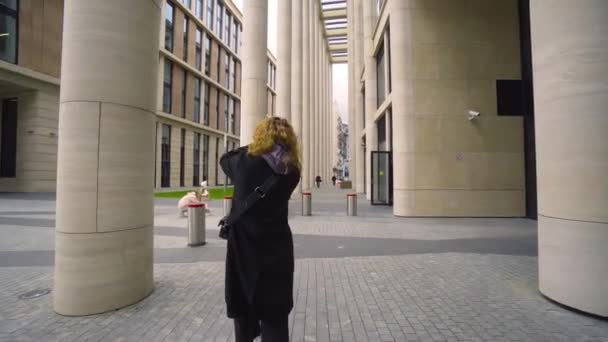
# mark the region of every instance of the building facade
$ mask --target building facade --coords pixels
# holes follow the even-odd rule
[[[54,191],[56,181],[57,153],[59,82],[61,61],[63,0],[16,0],[0,2],[0,21],[4,24],[0,29],[0,126],[0,191]]]
[[[443,1],[349,0],[349,112],[355,114],[351,119],[351,174],[358,192],[366,194],[373,204],[391,205],[396,216],[469,217],[538,217],[539,245],[539,287],[543,294],[565,305],[604,317],[608,316],[608,272],[606,242],[608,238],[608,154],[605,133],[608,122],[606,113],[608,68],[606,39],[608,2],[597,0],[576,1],[560,0]]]
[[[524,109],[522,100],[517,106],[513,97],[523,89],[523,77],[519,6],[517,0],[502,1],[498,4],[486,4],[470,1],[455,1],[442,4],[435,1],[420,1],[420,7],[405,5],[398,1],[354,1],[352,46],[354,51],[353,66],[353,118],[355,158],[355,182],[358,190],[376,203],[393,205],[395,214],[401,216],[500,216],[515,217],[526,216],[526,199],[535,198],[535,193],[526,196],[526,177],[534,174],[533,170],[527,173],[526,155],[534,146],[526,146],[524,121],[533,115]],[[478,117],[469,113],[481,113]]]
[[[159,190],[198,186],[205,178],[211,186],[223,184],[226,178],[217,166],[220,155],[239,146],[240,122],[242,14],[231,1],[213,0],[168,0],[162,2],[158,65],[159,73],[156,118],[155,174],[154,187]],[[6,32],[0,32],[0,99],[2,103],[0,111],[1,132],[0,139],[0,192],[52,192],[56,191],[59,98],[64,0],[44,0],[44,6],[33,0],[14,0],[0,3],[0,15],[6,24]],[[276,112],[276,58],[268,51],[268,85],[267,92],[269,115]]]
[[[241,127],[241,86],[242,64],[241,60],[243,19],[240,11],[232,1],[212,0],[164,0],[163,5],[161,30],[159,46],[159,72],[158,117],[156,132],[156,176],[155,186],[158,190],[197,186],[205,179],[211,186],[224,184],[226,179],[218,164],[222,154],[239,146]],[[276,59],[268,50],[267,73],[267,96],[269,115],[274,115],[276,106]]]

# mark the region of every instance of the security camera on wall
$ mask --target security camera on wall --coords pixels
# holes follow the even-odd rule
[[[469,110],[468,113],[469,115],[468,120],[471,121],[475,119],[481,115],[480,112],[471,110]]]

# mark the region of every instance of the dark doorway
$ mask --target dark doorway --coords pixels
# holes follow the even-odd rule
[[[519,0],[520,39],[521,62],[522,80],[522,94],[524,125],[525,166],[526,208],[526,217],[536,219],[538,211],[537,206],[537,187],[536,164],[535,133],[534,107],[533,78],[532,51],[530,29],[530,0]]]
[[[17,108],[18,102],[16,98],[11,98],[2,100],[1,140],[0,161],[0,177],[16,177],[16,160],[17,138],[17,125],[18,117]]]
[[[371,158],[371,203],[373,205],[392,205],[393,201],[393,187],[392,164],[392,152],[388,151],[371,151]]]
[[[163,123],[162,128],[161,155],[161,188],[170,187],[171,151],[171,126]]]

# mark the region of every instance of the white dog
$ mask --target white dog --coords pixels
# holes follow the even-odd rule
[[[195,192],[189,192],[181,198],[178,203],[178,215],[181,217],[186,217],[185,213],[187,212],[188,205],[193,204],[198,204],[202,203],[197,197]]]

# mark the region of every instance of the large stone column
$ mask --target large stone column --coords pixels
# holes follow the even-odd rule
[[[310,49],[310,13],[311,1],[302,1],[302,60],[302,123],[303,128],[302,131],[303,167],[303,175],[302,180],[304,189],[310,189],[311,185],[311,151],[310,147],[311,137],[310,133],[311,129],[310,98],[310,72],[311,68]]]
[[[319,4],[315,1],[314,9],[315,7],[314,16],[314,39],[315,49],[314,47],[315,55],[315,76],[314,99],[315,125],[315,175],[321,175],[321,131],[320,92],[321,76],[320,53],[321,55],[320,43],[319,8]]]
[[[360,78],[364,65],[364,60],[363,19],[363,0],[356,0],[355,13],[355,62],[355,121],[356,157],[356,166],[357,170],[356,179],[356,191],[360,193],[365,192],[365,167],[364,163],[365,157],[364,148],[361,142],[361,133],[363,129],[363,115],[364,111],[363,104],[364,99],[360,87]]]
[[[364,50],[363,55],[365,66],[365,117],[366,147],[365,156],[366,164],[365,173],[367,181],[366,184],[366,199],[371,200],[372,169],[371,166],[371,152],[377,149],[377,130],[375,122],[375,115],[378,107],[377,98],[377,81],[376,60],[374,54],[373,36],[376,22],[374,3],[370,1],[365,1],[363,7],[364,43]]]
[[[267,32],[268,0],[244,0],[243,37],[242,60],[243,60],[242,71],[241,132],[240,143],[242,146],[251,143],[256,125],[260,121],[265,118],[268,113],[267,86]]]
[[[303,83],[303,51],[302,47],[303,41],[303,33],[302,0],[293,0],[291,17],[292,19],[292,36],[291,67],[291,110],[291,121],[295,132],[298,137],[302,162],[304,166],[303,124],[302,109],[303,103],[302,99]],[[305,187],[305,172],[301,172],[300,191]]]
[[[158,2],[150,0],[66,0],[64,4],[64,16],[58,150],[54,285],[53,300],[55,312],[65,315],[89,315],[117,309],[135,303],[150,294],[153,288],[153,205],[155,121],[160,9]]]
[[[407,162],[407,156],[414,151],[414,121],[413,104],[412,69],[412,38],[410,10],[408,3],[399,1],[392,1],[386,4],[390,6],[391,20],[390,40],[391,44],[392,92],[391,91],[392,105],[393,131],[393,138],[393,170],[395,170],[393,180],[394,202],[393,211],[396,216],[410,216],[414,211],[413,198],[407,192],[414,187],[414,164]]]
[[[567,0],[542,1],[532,0],[530,10],[533,60],[538,180],[539,280],[541,293],[570,307],[608,318],[608,219],[608,144],[606,138],[608,127],[608,47],[608,2],[601,0],[571,1]],[[569,18],[567,25],[555,18]]]
[[[355,15],[356,0],[347,2],[348,34],[348,44],[347,48],[348,56],[348,121],[349,135],[348,140],[349,178],[352,182],[354,189],[356,186],[356,156],[355,147],[357,143],[356,135],[355,104],[355,59],[356,51],[354,30],[355,22]]]
[[[317,65],[316,34],[317,17],[315,17],[316,13],[316,8],[315,1],[311,1],[310,14],[310,30],[311,34],[310,38],[311,64],[311,68],[310,72],[311,76],[310,87],[310,98],[309,98],[311,105],[310,109],[311,123],[310,141],[311,155],[311,181],[313,182],[312,186],[314,187],[314,181],[317,174],[317,160],[318,154],[316,149],[318,146],[317,137],[318,129],[317,125],[318,121],[317,118],[316,101],[317,79],[316,75],[318,64]]]
[[[277,80],[277,111],[278,115],[292,121],[291,108],[291,76],[292,72],[291,68],[292,60],[292,34],[296,31],[292,31],[292,0],[282,0],[277,3],[278,9],[278,42],[277,51],[278,55]]]

